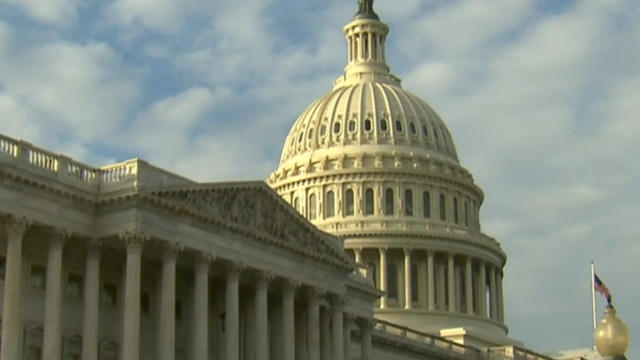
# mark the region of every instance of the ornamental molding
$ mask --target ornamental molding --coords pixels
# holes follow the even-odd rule
[[[143,199],[173,211],[188,215],[220,227],[236,232],[315,260],[345,270],[352,270],[354,266],[353,261],[343,252],[339,239],[319,230],[301,216],[276,193],[263,182],[253,183],[200,184],[196,186],[164,188],[145,191],[141,194]]]

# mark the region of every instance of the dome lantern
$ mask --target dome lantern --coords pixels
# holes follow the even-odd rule
[[[386,62],[386,55],[385,46],[386,40],[389,30],[388,26],[379,19],[373,8],[373,0],[359,0],[359,9],[353,20],[344,27],[344,32],[347,40],[348,50],[348,64],[345,69],[345,74],[343,80],[347,81],[354,78],[359,79],[375,76],[387,79],[394,83],[399,84],[399,79],[394,76],[390,75],[390,70]],[[337,81],[335,86],[342,85],[341,81]]]
[[[598,352],[604,359],[617,360],[625,359],[624,355],[628,346],[629,340],[629,335],[627,327],[616,315],[616,310],[610,305],[608,305],[605,310],[605,315],[600,325],[595,329],[594,336],[594,341]]]

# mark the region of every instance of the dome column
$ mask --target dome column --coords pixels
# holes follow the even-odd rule
[[[465,295],[466,309],[466,313],[470,315],[473,314],[473,297],[472,274],[472,264],[471,257],[467,257],[465,263]]]
[[[386,295],[387,289],[387,248],[379,248],[379,268],[380,266],[379,272],[380,282],[379,286],[381,291],[386,292],[380,299],[380,309],[384,309],[387,308],[387,293]]]
[[[435,310],[435,287],[434,256],[434,252],[427,250],[427,287],[428,285],[427,294],[427,308],[430,312]]]
[[[405,282],[404,286],[405,290],[405,302],[404,309],[412,309],[412,282],[411,259],[411,249],[407,248],[404,248],[404,276]]]
[[[496,273],[496,282],[497,302],[498,306],[497,307],[498,320],[503,323],[504,323],[504,308],[503,289],[502,284],[503,276],[502,272],[499,269]]]
[[[498,320],[497,313],[497,309],[498,309],[497,305],[496,280],[496,273],[495,268],[492,264],[489,268],[489,274],[490,308],[490,318],[494,320]]]
[[[479,316],[485,318],[487,317],[487,304],[486,300],[487,298],[486,293],[487,285],[486,270],[486,266],[484,261],[480,260],[479,268],[478,273],[478,296],[479,302],[478,306],[479,310]]]
[[[448,261],[447,266],[447,280],[448,302],[448,311],[451,312],[456,312],[455,282],[455,267],[454,254],[449,252],[447,260]]]

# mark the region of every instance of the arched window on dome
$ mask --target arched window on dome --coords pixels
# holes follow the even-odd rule
[[[422,128],[423,130],[424,137],[428,137],[429,133],[428,132],[427,126],[425,125],[424,124]]]
[[[352,189],[347,189],[345,195],[345,207],[344,212],[345,216],[350,216],[354,215],[354,193]]]
[[[354,132],[356,129],[356,124],[355,120],[350,120],[348,124],[348,131],[350,132]]]
[[[370,119],[366,119],[364,123],[364,128],[366,132],[370,132],[371,130],[371,121]]]
[[[403,128],[402,129],[402,124],[400,120],[396,120],[395,125],[396,131],[401,132],[402,132]]]
[[[365,202],[364,215],[373,215],[374,213],[374,192],[372,188],[367,188],[365,191]]]
[[[296,211],[300,212],[300,208],[299,197],[295,196],[297,197],[294,197],[293,202],[293,206],[296,210]]]
[[[382,118],[380,121],[380,128],[382,132],[386,132],[388,128],[387,127],[387,122],[385,118]]]
[[[412,190],[408,189],[405,192],[405,197],[404,201],[405,209],[405,215],[408,216],[413,216],[414,211],[413,208],[413,195]]]
[[[457,197],[454,197],[453,200],[453,209],[454,219],[454,223],[457,224],[459,223],[459,216],[458,201]]]
[[[397,265],[393,262],[389,262],[387,265],[387,297],[390,299],[398,299],[398,270]]]
[[[385,190],[385,215],[394,215],[394,198],[393,189],[389,188]]]
[[[444,194],[440,194],[439,199],[439,212],[440,220],[445,221],[446,221],[446,201],[445,196]]]
[[[410,124],[410,132],[415,135],[416,133],[416,127],[414,123],[412,121]]]
[[[317,215],[317,211],[316,207],[317,205],[316,198],[315,194],[311,194],[309,197],[309,201],[308,208],[309,219],[312,220],[316,219]]]
[[[333,129],[335,134],[336,134],[340,133],[341,126],[339,122],[335,122],[334,125],[334,129]]]
[[[464,204],[464,220],[465,226],[469,226],[469,218],[468,207],[468,203],[465,199]]]
[[[329,191],[326,195],[325,210],[325,216],[326,218],[330,218],[335,216],[335,196],[333,191]]]
[[[423,217],[426,218],[430,218],[431,214],[430,194],[429,191],[424,191],[423,194]]]

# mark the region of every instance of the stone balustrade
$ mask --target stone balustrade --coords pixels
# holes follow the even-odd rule
[[[60,154],[53,153],[24,141],[11,138],[0,134],[0,164],[7,164],[24,171],[37,174],[86,191],[101,192],[118,190],[124,187],[138,186],[143,184],[152,185],[162,185],[180,183],[193,183],[190,180],[159,168],[139,159],[132,159],[117,164],[96,168],[82,163]]]

